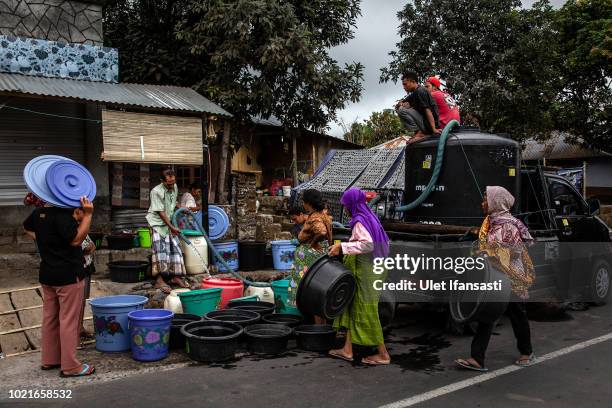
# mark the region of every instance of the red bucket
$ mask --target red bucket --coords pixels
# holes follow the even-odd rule
[[[230,278],[210,278],[202,280],[201,289],[216,288],[222,288],[221,301],[219,309],[224,309],[229,301],[236,298],[242,297],[243,295],[244,286],[242,281],[238,279]]]

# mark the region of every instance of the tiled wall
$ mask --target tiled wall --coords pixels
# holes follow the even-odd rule
[[[102,6],[97,2],[82,2],[59,0],[0,0],[0,34],[74,43],[96,45],[102,45],[103,41],[102,20]]]

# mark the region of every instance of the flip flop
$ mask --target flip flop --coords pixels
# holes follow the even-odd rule
[[[536,362],[536,358],[534,353],[531,353],[527,359],[519,359],[514,362],[515,365],[521,367],[528,367],[532,365]]]
[[[65,374],[62,370],[60,373],[60,377],[64,378],[71,377],[80,377],[92,375],[95,371],[95,367],[91,366],[88,364],[83,364],[83,368],[79,373],[73,374]]]
[[[50,365],[41,365],[40,369],[44,371],[56,369],[61,367],[61,365],[59,364],[52,364]]]
[[[361,363],[368,365],[389,365],[390,363],[390,359],[388,360],[381,360],[379,361],[373,360],[368,357],[364,357],[361,361]]]
[[[461,367],[467,369],[475,371],[484,372],[488,371],[489,370],[485,367],[481,367],[474,365],[466,360],[462,359],[456,359],[455,362],[457,364]]]
[[[330,350],[328,354],[333,357],[341,359],[349,362],[353,362],[354,360],[351,356],[350,358],[334,350]]]

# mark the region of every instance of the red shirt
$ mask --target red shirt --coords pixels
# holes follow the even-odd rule
[[[453,97],[445,92],[438,90],[434,90],[431,94],[438,107],[439,114],[440,128],[444,128],[451,120],[456,120],[460,123],[460,118],[459,109],[457,104]]]

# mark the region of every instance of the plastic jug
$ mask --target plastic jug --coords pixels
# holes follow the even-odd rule
[[[173,289],[170,293],[166,298],[164,302],[164,309],[171,311],[176,314],[182,314],[183,310],[181,302],[179,296],[178,298],[178,293],[187,292],[191,290],[186,288],[182,288],[180,289]]]
[[[259,287],[249,286],[244,293],[245,296],[258,296],[260,301],[274,303],[274,293],[271,287]]]

